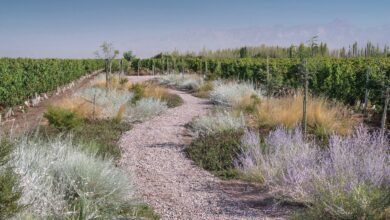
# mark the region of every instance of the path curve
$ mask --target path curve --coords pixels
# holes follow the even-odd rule
[[[184,156],[183,149],[190,141],[190,137],[186,134],[184,125],[189,122],[195,117],[206,114],[209,107],[206,100],[200,99],[180,91],[172,90],[170,92],[180,95],[184,101],[184,105],[169,109],[162,114],[148,121],[136,125],[121,138],[120,144],[123,150],[123,156],[121,160],[121,166],[133,173],[138,194],[143,200],[152,206],[163,219],[274,219],[268,216],[263,209],[251,208],[245,203],[239,201],[231,194],[227,193],[223,187],[224,182],[215,177],[208,172],[194,165],[192,161]],[[147,80],[151,77],[130,77],[131,82]],[[284,219],[280,217],[275,219]]]

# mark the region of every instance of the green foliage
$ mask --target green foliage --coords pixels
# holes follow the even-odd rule
[[[78,117],[76,114],[66,109],[61,108],[57,107],[50,107],[44,115],[44,116],[48,121],[50,125],[56,128],[60,131],[67,131],[72,130],[81,126],[83,122],[83,119]]]
[[[88,59],[81,60],[69,59],[31,59],[19,58],[15,59],[11,58],[0,58],[0,106],[4,107],[8,107],[23,103],[26,100],[33,97],[36,93],[40,94],[54,90],[59,86],[61,86],[79,78],[84,75],[103,68],[104,64],[104,60]]]
[[[13,146],[10,141],[0,138],[0,219],[5,219],[10,217],[17,211],[21,208],[18,204],[18,201],[21,196],[21,191],[18,185],[18,176],[14,173],[12,169],[5,164],[9,161],[11,152],[12,152]]]
[[[73,133],[75,139],[85,143],[90,143],[86,146],[89,146],[93,152],[96,152],[103,157],[107,156],[119,159],[121,155],[121,150],[117,143],[122,134],[127,131],[131,129],[131,125],[127,123],[118,123],[112,120],[99,120],[95,121],[88,121],[83,124],[81,128],[74,132]]]
[[[132,51],[127,51],[123,53],[123,55],[124,59],[130,62],[136,58]]]
[[[137,83],[132,86],[131,90],[134,94],[133,98],[132,98],[131,102],[134,104],[141,99],[144,95],[144,89],[145,91],[144,85]]]
[[[217,175],[224,178],[234,178],[237,174],[234,169],[234,165],[233,163],[236,157],[241,152],[240,141],[242,135],[242,131],[225,131],[219,133],[201,136],[194,141],[186,150],[188,157],[195,161],[196,164],[207,170],[211,171]]]
[[[121,150],[118,144],[119,139],[123,133],[131,129],[131,124],[123,122],[119,123],[112,120],[86,120],[78,129],[70,131],[75,142],[81,142],[86,151],[96,153],[100,156],[105,157],[110,157],[115,159],[119,159],[121,155]],[[60,131],[57,129],[50,127],[40,127],[41,136],[46,137],[52,139],[58,136]]]
[[[366,83],[366,70],[369,66],[373,71],[369,78],[368,89],[370,90],[369,97],[369,101],[373,104],[378,104],[382,102],[381,98],[384,87],[383,80],[386,76],[386,72],[390,69],[390,60],[386,58],[365,58],[361,57],[351,58],[347,58],[316,57],[307,59],[309,72],[311,73],[311,77],[309,81],[309,87],[311,94],[319,96],[324,95],[332,99],[338,100],[348,104],[353,104],[364,99],[364,90]],[[269,59],[269,67],[270,77],[267,82],[267,59],[259,58],[250,58],[236,59],[232,58],[220,59],[204,59],[196,57],[190,57],[188,58],[183,58],[178,65],[182,65],[188,70],[196,72],[204,70],[205,60],[207,61],[208,69],[208,77],[213,78],[219,77],[224,78],[232,78],[250,81],[260,85],[269,86],[271,94],[290,89],[295,89],[302,86],[302,80],[299,73],[300,61],[296,58],[273,58]],[[147,59],[141,60],[139,65],[143,68],[152,69],[153,63],[158,69],[162,69],[169,57],[164,57],[164,59]],[[321,50],[319,47],[319,54]]]
[[[307,209],[294,215],[294,219],[368,219],[387,219],[390,215],[390,195],[388,187],[379,188],[377,187],[373,187],[363,184],[364,185],[359,185],[349,193],[342,190],[331,193],[326,190],[320,191],[321,194],[317,197],[318,199]]]
[[[0,170],[0,219],[5,219],[10,217],[16,213],[21,207],[18,205],[18,201],[21,196],[21,191],[18,186],[18,177],[13,171],[11,168],[7,168],[3,170]]]
[[[177,107],[183,104],[183,100],[179,95],[175,94],[167,93],[169,94],[166,94],[161,97],[161,101],[166,102],[168,107],[171,108]]]
[[[161,217],[157,214],[155,212],[153,208],[146,204],[137,204],[139,205],[134,205],[126,207],[123,208],[120,214],[125,215],[131,214],[129,215],[131,216],[135,216],[137,220],[139,217],[140,219],[155,220],[159,220],[160,218]]]
[[[8,140],[0,137],[0,167],[5,165],[8,161],[11,153],[13,149],[13,147],[12,143]]]
[[[192,94],[195,96],[201,98],[209,98],[209,95],[212,90],[213,90],[214,86],[212,82],[210,81],[206,81],[206,82],[202,84],[198,90],[194,93]]]

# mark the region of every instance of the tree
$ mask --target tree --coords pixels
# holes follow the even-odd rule
[[[130,62],[136,58],[136,57],[131,50],[124,52],[123,55],[124,59],[128,61],[129,62]]]
[[[111,73],[112,67],[112,62],[116,57],[119,53],[119,51],[114,49],[113,45],[112,43],[104,42],[103,42],[101,46],[100,46],[102,54],[99,53],[99,51],[96,51],[95,53],[97,57],[105,59],[108,64],[109,69],[109,73]]]
[[[381,129],[380,133],[383,139],[386,130],[387,112],[390,99],[390,69],[385,72],[385,77],[384,81],[385,85],[385,93],[383,111],[381,121]]]
[[[106,63],[106,70],[105,68],[106,76],[106,82],[108,85],[108,80],[110,73],[111,75],[112,67],[112,62],[116,57],[119,53],[119,51],[114,49],[113,44],[105,41],[106,42],[103,42],[101,46],[100,45],[102,55],[98,52],[100,51],[96,51],[95,54],[97,57],[105,59]],[[108,72],[107,70],[107,66],[109,70]]]
[[[129,68],[131,71],[131,67],[132,63],[136,58],[136,57],[131,50],[124,52],[123,55],[124,59],[128,61],[129,63]]]
[[[240,54],[240,58],[244,58],[248,57],[248,51],[247,47],[242,47],[239,52]]]

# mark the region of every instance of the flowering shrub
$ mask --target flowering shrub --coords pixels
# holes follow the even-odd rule
[[[290,130],[279,128],[269,134],[265,141],[265,150],[260,145],[258,134],[248,131],[242,139],[243,152],[236,161],[236,165],[243,173],[252,174],[254,170],[260,172],[267,186],[274,190],[281,196],[307,205],[311,209],[310,215],[325,216],[332,218],[352,219],[362,217],[375,219],[385,215],[384,211],[390,204],[389,185],[390,181],[389,154],[389,139],[380,137],[379,133],[369,133],[365,127],[359,127],[352,136],[342,137],[335,135],[331,136],[328,147],[323,149],[312,142],[303,140],[302,132],[298,129]]]

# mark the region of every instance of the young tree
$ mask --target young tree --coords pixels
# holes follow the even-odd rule
[[[131,50],[124,52],[123,55],[124,59],[128,61],[129,63],[129,69],[131,69],[132,62],[136,59],[136,57]]]
[[[129,62],[130,62],[136,58],[136,57],[131,50],[124,52],[123,55],[124,59],[128,61]]]
[[[105,43],[104,41],[100,47],[101,49],[100,53],[99,51],[95,51],[95,55],[100,58],[105,59],[106,63],[106,66],[108,66],[108,72],[106,67],[105,73],[106,71],[106,83],[108,84],[109,75],[111,74],[112,70],[112,61],[116,58],[119,53],[119,51],[114,49],[113,44],[105,41]]]
[[[381,136],[384,137],[386,129],[387,114],[388,106],[390,99],[390,69],[385,72],[385,78],[384,83],[385,81],[385,86],[384,103],[382,116],[381,121]]]
[[[300,54],[301,62],[301,73],[303,80],[304,87],[303,102],[303,107],[302,124],[302,128],[304,136],[305,137],[306,137],[307,129],[307,110],[308,90],[310,73],[309,72],[307,62],[307,57],[314,57],[318,48],[317,39],[318,41],[318,36],[313,36],[308,42],[310,50],[310,54],[306,53],[302,53]]]

